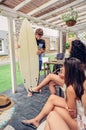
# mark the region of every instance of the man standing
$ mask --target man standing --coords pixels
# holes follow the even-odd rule
[[[41,28],[37,28],[39,29],[36,29],[35,34],[36,39],[38,48],[37,54],[39,57],[39,72],[42,68],[42,59],[43,53],[44,53],[46,48],[45,44],[45,40],[42,39],[43,34],[43,30]]]

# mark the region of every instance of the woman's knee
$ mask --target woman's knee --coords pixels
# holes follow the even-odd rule
[[[53,95],[50,95],[48,100],[52,103],[55,101],[56,95],[52,94]]]
[[[51,80],[52,80],[53,73],[52,75],[50,72],[50,75],[49,73],[47,77]]]

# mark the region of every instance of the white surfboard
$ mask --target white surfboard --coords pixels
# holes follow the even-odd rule
[[[23,22],[20,30],[19,41],[20,48],[19,49],[19,64],[20,70],[24,85],[27,91],[28,91],[28,88],[37,86],[38,79],[39,73],[39,64],[37,52],[37,46],[35,37],[34,32],[31,25],[27,19],[23,19],[25,20]]]

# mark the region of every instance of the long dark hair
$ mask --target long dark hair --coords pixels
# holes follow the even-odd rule
[[[72,44],[70,53],[70,57],[74,57],[78,59],[83,63],[86,64],[86,47],[83,43],[83,42],[79,40],[75,40],[71,42],[73,43]]]
[[[83,82],[85,81],[85,77],[84,68],[83,68],[80,60],[73,57],[71,58],[66,58],[64,63],[65,71],[65,83],[67,87],[70,85],[72,85],[75,91],[76,95],[80,100],[81,98],[81,97],[84,91],[83,86]]]

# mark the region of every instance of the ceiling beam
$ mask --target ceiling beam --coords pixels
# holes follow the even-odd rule
[[[46,3],[39,7],[38,7],[32,11],[27,14],[29,15],[33,15],[33,14],[38,12],[50,6],[56,2],[60,0],[50,0],[50,1]]]
[[[45,27],[46,25],[50,28],[53,29],[57,29],[63,32],[64,32],[68,31],[64,28],[53,24],[47,22],[43,20],[41,20],[38,18],[33,17],[18,11],[14,11],[14,10],[4,6],[0,5],[0,7],[1,11],[2,9],[1,14],[7,17],[11,17],[16,18],[20,17],[27,18],[30,22],[35,24],[36,22],[36,24],[41,23],[39,24]]]
[[[81,20],[80,22],[77,22],[79,23],[73,26],[69,27],[65,24],[64,23],[60,23],[59,26],[66,28],[68,30],[75,31],[73,30],[78,30],[83,28],[83,30],[86,26],[86,19]],[[58,25],[58,24],[57,23],[57,25]]]
[[[86,28],[82,29],[78,30],[80,31],[77,30],[76,32],[80,33],[85,31],[86,33]]]
[[[82,23],[84,24],[78,24],[72,27],[73,28],[75,29],[77,27],[85,27],[86,25],[86,23]]]
[[[79,26],[83,26],[82,23],[83,25],[86,21],[86,20],[82,20],[82,21],[79,22],[81,23],[76,24],[73,26],[68,27],[65,23],[60,23],[59,26],[62,27],[69,29],[70,28],[74,28],[72,27],[77,28]],[[56,25],[58,25],[57,23]]]
[[[24,1],[17,5],[14,9],[16,12],[18,10],[30,2],[32,1],[30,0],[24,0]]]
[[[86,5],[85,5],[81,7],[79,7],[77,8],[77,12],[80,14],[84,13],[83,14],[86,12],[82,12],[80,11],[85,11],[86,9]],[[58,19],[56,18],[60,18],[62,17],[58,15],[58,16],[47,19],[46,20],[46,21],[51,22],[53,20]],[[67,12],[66,13],[67,13],[71,12],[69,11]],[[65,13],[61,14],[64,15]],[[75,8],[75,7],[74,6],[74,8]]]
[[[75,1],[70,3],[66,5],[55,10],[46,14],[39,17],[41,19],[43,19],[49,16],[51,16],[56,13],[64,10],[71,7],[81,3],[85,1],[86,1],[86,0],[77,0]]]
[[[81,15],[81,16],[77,18],[77,21],[82,20],[84,18],[85,20],[86,16],[86,11],[85,13]],[[62,19],[57,19],[57,21],[53,22],[50,23],[57,24],[64,22]]]
[[[85,27],[73,28],[72,27],[72,31],[77,31],[86,30],[86,24]]]
[[[73,26],[69,27],[67,25],[66,29],[67,27],[67,30],[71,30],[72,32],[76,31],[75,32],[82,30],[86,30],[86,23],[82,23],[84,24],[77,24]],[[66,26],[65,24],[64,28]]]

